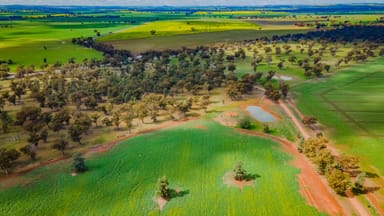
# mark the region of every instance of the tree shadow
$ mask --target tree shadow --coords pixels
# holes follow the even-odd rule
[[[354,196],[355,195],[366,194],[375,192],[376,191],[380,190],[380,187],[365,187],[361,190],[355,188],[351,188],[353,189],[351,190]]]
[[[376,174],[377,173],[365,172],[367,178],[377,178],[380,176]]]
[[[180,197],[183,197],[189,194],[190,192],[190,190],[181,190],[169,189],[169,200]]]
[[[246,181],[252,181],[258,178],[261,178],[261,176],[257,174],[250,174],[250,173],[246,175],[245,178]]]
[[[363,193],[365,194],[368,193],[372,193],[376,191],[380,190],[380,187],[366,187]]]
[[[206,112],[207,114],[216,113],[221,113],[221,111],[215,110],[207,110]]]

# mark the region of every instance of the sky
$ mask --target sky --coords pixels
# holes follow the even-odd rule
[[[204,0],[0,0],[0,5],[18,4],[27,5],[84,5],[107,6],[161,6],[165,5],[172,6],[199,6],[216,5],[214,6],[223,5],[239,6],[268,5],[272,5],[277,4],[281,5],[304,4],[308,5],[331,4],[337,4],[341,3],[345,4],[350,3],[384,3],[384,0],[218,0],[214,1]]]

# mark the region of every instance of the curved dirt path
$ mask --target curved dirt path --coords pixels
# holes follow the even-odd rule
[[[295,125],[297,129],[298,129],[300,133],[303,137],[305,139],[307,139],[311,137],[307,131],[306,131],[304,127],[294,115],[284,102],[283,103],[280,99],[279,102],[279,104],[280,106],[289,117]]]
[[[305,139],[310,138],[310,136],[301,123],[291,111],[283,101],[279,101],[279,104],[284,111],[289,117],[295,125]],[[358,214],[358,215],[363,216],[370,216],[370,214],[360,201],[355,196],[351,196],[346,198],[349,203]],[[375,208],[379,214],[381,211],[381,207],[377,204],[376,199],[373,198],[373,195],[369,196],[365,196],[367,199]],[[298,109],[292,101],[289,101],[290,104],[297,113],[300,116],[304,116],[303,115]],[[338,151],[332,146],[328,145],[327,147],[330,148],[331,152],[335,155],[337,156],[338,155]]]
[[[298,180],[300,187],[300,192],[306,199],[310,205],[318,209],[319,211],[324,212],[330,215],[351,215],[343,207],[341,203],[336,199],[336,195],[332,192],[328,186],[322,181],[320,177],[314,169],[312,165],[305,156],[299,153],[294,144],[289,141],[282,138],[259,132],[238,129],[239,132],[250,135],[264,138],[272,140],[279,143],[284,151],[294,156],[294,160],[290,162],[293,166],[301,170],[301,172],[298,176]]]

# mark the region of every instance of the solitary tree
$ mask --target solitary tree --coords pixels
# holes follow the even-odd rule
[[[243,129],[250,129],[251,127],[251,121],[249,117],[244,117],[240,119],[238,123],[238,126]]]
[[[85,164],[85,159],[83,158],[81,153],[76,153],[73,158],[73,166],[76,172],[79,173],[84,172],[88,169],[87,168]]]
[[[156,195],[165,199],[167,199],[171,196],[170,195],[169,183],[166,176],[164,176],[158,179]]]
[[[243,169],[242,164],[240,161],[235,167],[233,171],[234,173],[234,179],[238,181],[242,181],[247,179],[246,178],[247,174],[245,170]]]

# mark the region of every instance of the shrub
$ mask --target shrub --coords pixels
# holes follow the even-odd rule
[[[243,169],[242,165],[243,164],[239,162],[235,167],[233,171],[234,173],[234,179],[238,181],[241,181],[246,180],[247,174],[245,170]]]
[[[158,179],[157,188],[158,186],[156,193],[157,196],[166,199],[170,198],[170,194],[169,183],[166,176],[164,176]]]
[[[73,166],[76,172],[79,173],[87,171],[87,168],[85,164],[85,160],[84,159],[80,153],[78,153],[74,155],[73,160]]]
[[[265,124],[263,129],[264,133],[271,133],[272,132],[268,125],[266,124]]]
[[[251,121],[249,117],[245,117],[241,119],[240,119],[238,123],[238,126],[243,129],[250,129],[251,127]]]

